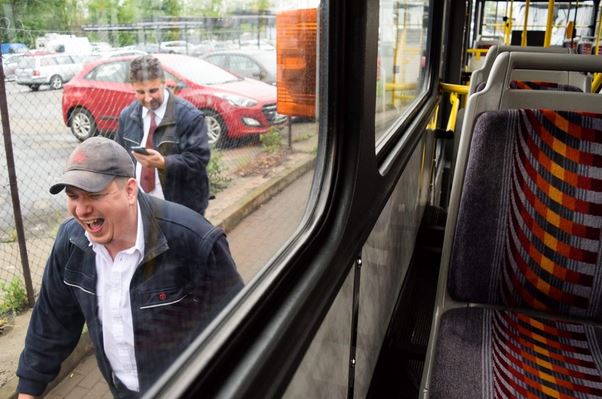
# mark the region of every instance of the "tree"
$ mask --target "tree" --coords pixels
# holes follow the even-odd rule
[[[79,30],[81,10],[77,0],[0,0],[0,8],[3,12],[4,19],[4,24],[7,29],[5,34],[8,40],[23,42],[27,44],[32,48],[35,44],[35,38],[40,35],[48,31],[57,32],[61,32]]]

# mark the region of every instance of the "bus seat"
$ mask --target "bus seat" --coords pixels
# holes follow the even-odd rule
[[[487,88],[468,99],[449,207],[435,309],[421,386],[421,396],[434,398],[501,397],[587,397],[602,397],[602,112],[602,95],[587,93],[509,88],[513,69],[602,71],[602,61],[594,57],[558,54],[504,53],[495,62]]]
[[[471,74],[469,89],[469,95],[478,91],[477,88],[482,82],[486,82],[490,74],[491,69],[495,60],[499,54],[506,52],[525,52],[565,54],[569,53],[570,49],[559,47],[537,47],[529,46],[525,47],[517,46],[495,45],[489,49],[482,67]],[[544,72],[549,76],[535,76],[531,73],[527,72],[527,76],[520,71],[516,71],[514,79],[523,80],[556,81],[561,82],[557,71],[550,71]],[[577,87],[582,87],[578,83]]]

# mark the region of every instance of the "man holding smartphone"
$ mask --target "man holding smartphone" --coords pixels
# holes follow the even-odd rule
[[[203,215],[208,204],[208,179],[206,168],[210,158],[206,124],[202,113],[187,101],[178,97],[165,86],[165,74],[158,59],[146,54],[131,61],[129,77],[137,99],[122,111],[119,120],[119,127],[115,140],[131,153],[136,165],[136,178],[143,191],[151,195],[184,205]]]

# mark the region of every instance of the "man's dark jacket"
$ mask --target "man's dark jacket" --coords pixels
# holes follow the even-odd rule
[[[165,169],[159,171],[159,177],[164,194],[166,200],[179,203],[203,214],[208,205],[209,185],[206,168],[210,158],[210,151],[208,143],[207,128],[203,114],[191,104],[170,92],[166,107],[165,114],[154,134],[154,149],[160,152],[165,158]],[[142,104],[136,100],[122,111],[119,120],[119,127],[115,140],[120,144],[131,154],[131,146],[146,146],[142,143],[143,133]]]
[[[228,244],[222,230],[211,225],[204,217],[182,206],[139,193],[138,201],[143,221],[145,241],[145,254],[130,283],[130,294],[134,334],[135,353],[141,392],[149,388],[230,299],[240,290],[243,284],[230,254]],[[117,394],[110,365],[103,348],[102,326],[98,314],[95,256],[82,227],[72,218],[61,226],[45,270],[40,294],[33,311],[24,349],[21,355],[17,372],[19,379],[18,392],[40,395],[58,373],[61,363],[74,349],[81,335],[84,322],[88,325],[90,339],[94,345],[100,370],[114,393]]]

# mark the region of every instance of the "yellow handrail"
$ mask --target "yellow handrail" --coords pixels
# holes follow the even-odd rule
[[[449,132],[453,132],[455,129],[457,118],[458,112],[461,104],[465,104],[469,89],[469,86],[465,85],[453,84],[440,82],[440,89],[442,92],[446,92],[450,94],[450,102],[452,106],[448,120],[446,130]]]
[[[592,82],[592,93],[597,93],[601,86],[602,82],[602,73],[598,73],[594,75],[594,78]]]
[[[467,52],[467,53],[475,55],[476,59],[480,59],[481,55],[485,55],[488,51],[488,49],[474,48],[470,48],[466,50]]]
[[[455,129],[460,103],[461,102],[457,93],[450,93],[450,102],[452,106],[449,117],[446,130],[449,132],[453,132]]]
[[[443,92],[456,93],[462,95],[467,95],[469,90],[469,86],[467,85],[454,84],[441,82],[440,84],[440,88]]]
[[[513,0],[511,0],[509,10],[507,7],[507,20],[505,21],[504,30],[504,44],[506,45],[510,45],[511,41],[512,26],[513,20],[512,21],[513,5]],[[508,3],[507,6],[508,8]]]
[[[527,45],[527,30],[528,18],[529,14],[530,0],[526,0],[525,5],[525,15],[522,34],[521,37],[521,47],[526,47]]]
[[[544,40],[544,47],[550,47],[551,43],[552,33],[553,18],[554,10],[554,5],[555,1],[553,0],[548,0],[548,8],[547,19],[545,35]]]

